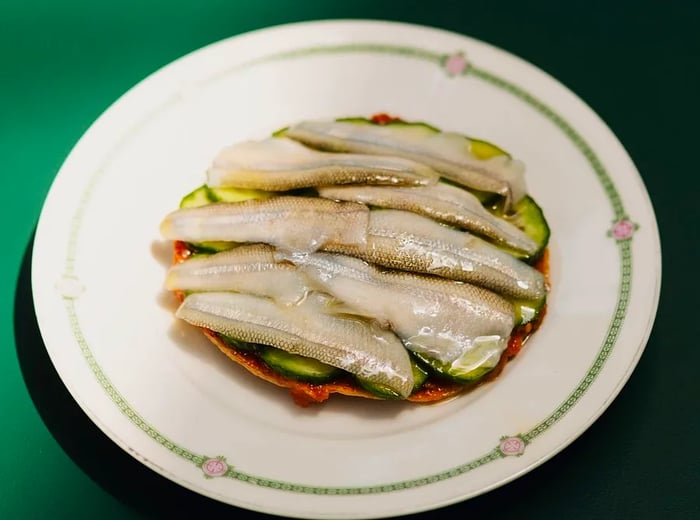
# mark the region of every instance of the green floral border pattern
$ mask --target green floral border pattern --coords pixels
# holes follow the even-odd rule
[[[65,296],[65,305],[69,321],[83,356],[100,384],[114,403],[133,423],[166,449],[202,469],[205,477],[226,477],[263,487],[305,494],[328,495],[357,495],[383,493],[404,489],[419,487],[458,476],[509,455],[499,445],[481,457],[439,473],[422,478],[364,487],[318,487],[273,480],[239,471],[226,463],[224,457],[212,457],[194,453],[180,446],[157,431],[131,407],[110,381],[96,360],[82,332],[75,304],[75,297]],[[410,47],[366,43],[360,44],[309,47],[269,55],[225,70],[207,80],[211,82],[246,68],[275,61],[303,58],[319,55],[364,53],[385,54],[430,62],[445,68],[448,76],[471,76],[509,93],[535,109],[559,128],[585,157],[597,176],[611,204],[616,222],[627,218],[618,192],[601,162],[585,140],[560,116],[548,106],[520,87],[485,70],[468,63],[463,52],[447,55]],[[559,420],[577,403],[597,377],[613,349],[626,314],[631,283],[632,267],[630,240],[618,240],[617,244],[621,255],[621,281],[617,304],[603,344],[589,370],[573,391],[556,410],[531,430],[509,438],[522,441],[524,447],[546,431]],[[81,224],[85,209],[94,187],[111,157],[127,141],[125,136],[117,143],[100,170],[95,173],[86,187],[72,222],[64,279],[76,279],[75,268]],[[171,102],[167,102],[145,116],[137,126],[142,125]],[[215,468],[216,473],[208,472],[209,467]]]

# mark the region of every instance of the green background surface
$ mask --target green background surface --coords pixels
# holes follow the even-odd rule
[[[0,283],[4,296],[0,302],[0,447],[0,518],[142,518],[242,514],[241,510],[193,494],[151,472],[111,443],[82,413],[61,384],[46,355],[33,315],[28,269],[32,235],[46,193],[64,158],[94,119],[132,85],[179,56],[217,40],[270,25],[323,18],[368,18],[397,20],[440,27],[487,41],[534,63],[575,91],[605,120],[629,151],[649,190],[659,220],[664,256],[662,296],[655,327],[640,363],[625,388],[600,419],[564,452],[514,483],[472,500],[416,517],[437,518],[447,514],[537,518],[700,518],[700,422],[698,415],[700,350],[693,320],[697,315],[698,230],[700,184],[697,164],[700,78],[700,4],[693,2],[516,2],[398,2],[363,0],[335,4],[321,0],[260,2],[254,5],[232,0],[124,0],[117,2],[0,0],[0,170],[5,192],[0,207],[5,253],[0,261]]]

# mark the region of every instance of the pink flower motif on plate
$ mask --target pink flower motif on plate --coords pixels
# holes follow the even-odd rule
[[[521,438],[517,437],[507,437],[502,439],[499,448],[503,455],[508,456],[519,456],[523,454],[525,449],[525,442]]]
[[[638,228],[638,225],[631,221],[627,219],[622,219],[614,223],[614,224],[608,233],[609,236],[612,236],[615,240],[620,241],[630,239]]]
[[[205,461],[202,465],[202,469],[206,476],[211,477],[218,477],[222,476],[227,472],[229,468],[224,459],[218,458],[213,458]]]
[[[458,52],[446,57],[444,63],[444,67],[446,71],[449,76],[455,76],[463,74],[466,70],[468,66],[468,63],[465,56],[463,52]]]

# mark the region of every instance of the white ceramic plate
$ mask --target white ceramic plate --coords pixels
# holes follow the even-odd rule
[[[390,23],[334,21],[299,24],[258,31],[218,43],[176,61],[135,87],[98,119],[73,150],[53,184],[41,216],[34,247],[33,288],[39,325],[50,355],[62,379],[80,406],[117,444],[155,471],[197,492],[245,508],[296,517],[352,518],[390,516],[430,509],[477,495],[518,477],[554,455],[584,431],[612,401],[633,370],[649,336],[658,300],[660,280],[660,249],[655,218],[639,174],[615,136],[583,102],[555,80],[528,63],[474,39],[429,28]],[[295,407],[286,392],[254,378],[230,362],[195,331],[173,320],[174,300],[161,289],[171,250],[158,236],[159,220],[177,205],[181,196],[204,181],[204,170],[220,147],[239,140],[262,137],[281,126],[304,119],[371,114],[384,111],[495,142],[526,163],[529,192],[540,202],[551,224],[552,291],[545,325],[495,382],[446,403],[430,406],[340,398],[306,409]]]

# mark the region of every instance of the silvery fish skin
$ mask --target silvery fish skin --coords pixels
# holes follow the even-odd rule
[[[176,313],[178,317],[196,326],[206,328],[241,341],[270,345],[291,353],[309,357],[347,371],[372,383],[383,385],[405,398],[411,393],[414,381],[409,357],[400,340],[392,333],[367,320],[356,317],[344,317],[331,314],[322,295],[311,294],[299,304],[290,306],[281,306],[269,299],[251,295],[226,292],[191,293],[183,302]]]
[[[411,211],[431,218],[435,220],[456,226],[486,237],[526,254],[534,254],[538,249],[538,245],[524,232],[512,224],[488,212],[474,195],[463,189],[441,182],[432,186],[420,187],[369,186],[363,185],[331,186],[318,188],[319,196],[333,200],[352,201],[378,207]]]
[[[358,245],[328,244],[323,250],[354,256],[375,264],[395,269],[436,275],[481,286],[503,295],[526,300],[540,300],[546,296],[545,279],[540,272],[509,254],[473,235],[444,226],[426,217],[402,210],[375,210],[370,213],[369,228],[366,243]]]
[[[167,215],[160,227],[162,235],[167,239],[191,242],[222,241],[266,243],[283,248],[305,251],[313,251],[325,244],[335,242],[346,244],[363,244],[366,239],[369,211],[366,206],[356,203],[339,203],[319,198],[283,196],[262,200],[249,200],[242,202],[209,204],[205,206],[179,209]]]
[[[276,261],[274,257],[274,247],[262,244],[240,245],[227,251],[205,256],[195,256],[170,268],[166,278],[165,287],[169,290],[196,291],[231,291],[273,298],[280,303],[289,304],[301,301],[308,292],[308,285],[304,276],[296,267],[289,263]]]
[[[360,183],[395,185],[427,185],[436,183],[439,175],[428,166],[404,158],[374,155],[341,153],[335,154],[311,149],[293,140],[281,137],[262,140],[242,142],[226,148],[219,153],[208,173],[208,185],[214,187],[233,187],[277,191],[281,191],[325,185]]]
[[[379,125],[348,122],[306,121],[290,127],[284,135],[313,147],[341,152],[388,155],[395,155],[423,163],[440,173],[442,177],[469,188],[499,194],[505,197],[506,210],[527,194],[524,176],[524,164],[505,155],[495,156],[485,160],[479,159],[470,152],[470,140],[456,133],[440,132],[422,125]]]
[[[322,290],[337,298],[356,313],[373,318],[390,327],[402,340],[406,348],[445,363],[462,363],[467,359],[477,360],[480,366],[491,368],[496,365],[507,344],[515,322],[513,305],[497,294],[475,286],[441,278],[402,272],[382,271],[357,258],[326,253],[292,254],[279,252],[276,257],[293,262]]]

